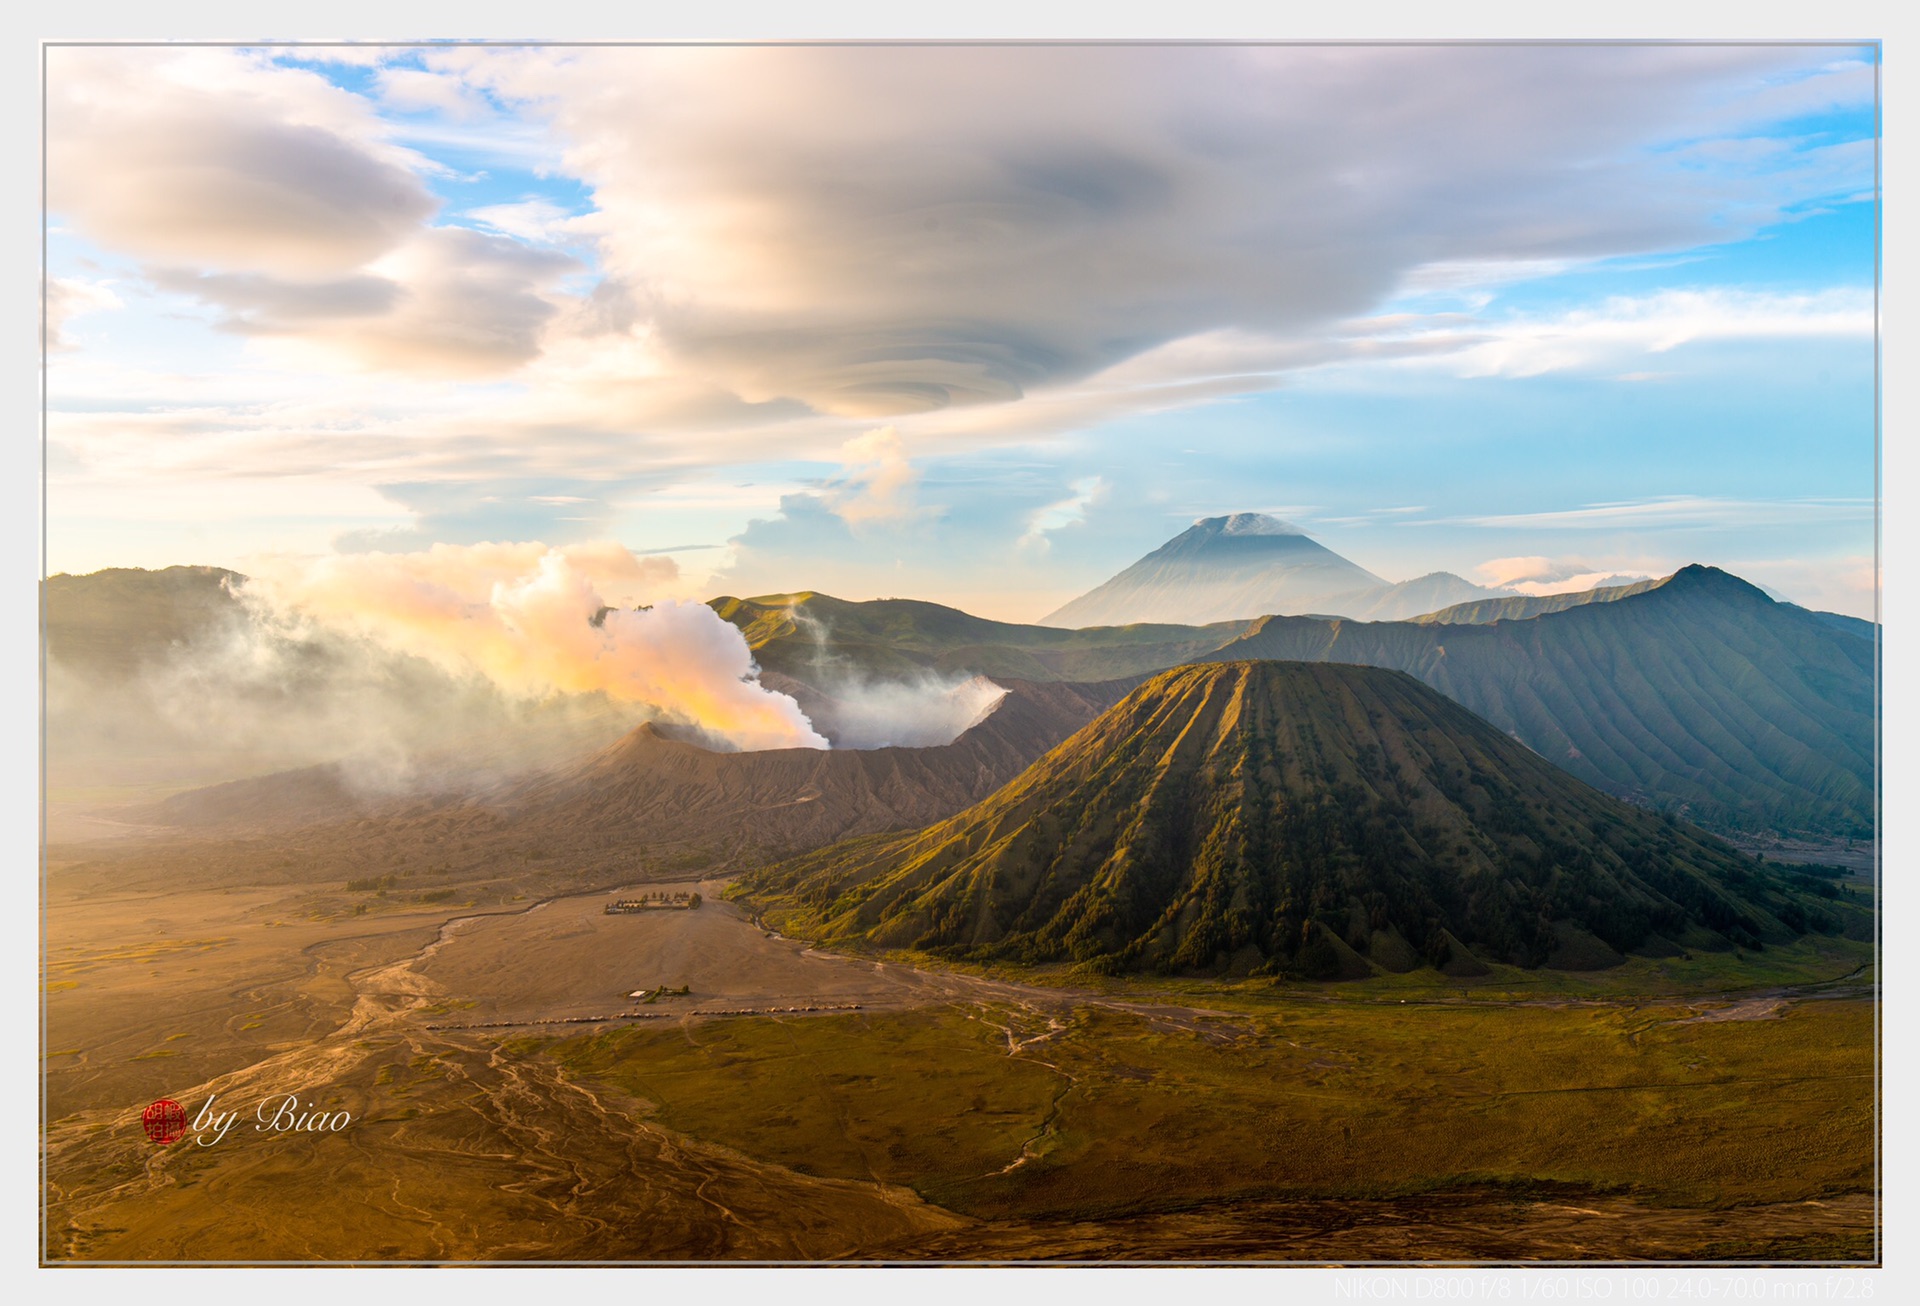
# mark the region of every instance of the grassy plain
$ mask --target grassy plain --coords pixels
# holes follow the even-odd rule
[[[1220,1200],[1373,1199],[1486,1187],[1524,1198],[1565,1192],[1620,1195],[1658,1206],[1718,1207],[1818,1199],[1870,1187],[1873,1155],[1872,1006],[1860,1000],[1812,1001],[1720,1019],[1687,1003],[1547,1005],[1327,1002],[1307,998],[1182,1026],[1106,1007],[1078,1007],[1050,1034],[1030,1010],[984,1006],[792,1021],[715,1023],[692,1031],[627,1028],[559,1042],[544,1050],[570,1072],[656,1103],[661,1123],[806,1173],[908,1185],[933,1202],[979,1219],[1090,1219],[1164,1212]]]

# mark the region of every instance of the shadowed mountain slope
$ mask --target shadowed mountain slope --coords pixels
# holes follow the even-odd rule
[[[1402,673],[1349,666],[1238,662],[1182,668],[1153,678],[987,800],[921,833],[849,841],[748,876],[745,892],[798,911],[798,928],[821,937],[920,949],[957,957],[1086,962],[1106,970],[1267,970],[1326,977],[1343,974],[1430,964],[1470,970],[1486,959],[1524,965],[1603,966],[1628,949],[1746,946],[1841,922],[1726,845],[1577,782],[1472,714]]]
[[[1137,685],[1137,679],[1091,684],[1032,684],[1013,680],[989,714],[949,744],[938,747],[717,752],[647,722],[575,765],[475,793],[426,789],[385,797],[355,789],[338,766],[315,767],[193,790],[130,813],[137,820],[184,828],[234,832],[375,822],[389,832],[456,819],[462,832],[472,825],[566,854],[687,844],[728,852],[807,849],[855,834],[919,827],[944,818],[994,791]]]
[[[239,605],[228,586],[243,579],[238,574],[216,567],[177,566],[155,571],[118,567],[80,576],[60,573],[44,581],[47,651],[49,658],[95,678],[119,679],[132,675],[141,665],[160,660],[174,650],[202,639],[238,617]]]
[[[348,771],[340,765],[329,763],[187,790],[153,804],[132,809],[128,814],[138,821],[181,828],[244,826],[255,829],[284,828],[357,818],[382,805],[379,799],[354,789]]]
[[[947,746],[848,750],[784,749],[737,753],[714,752],[645,724],[579,765],[521,785],[495,801],[519,824],[575,836],[597,832],[639,842],[702,841],[728,848],[810,848],[851,835],[924,826],[990,794],[1139,683],[1129,680],[1091,684],[1006,683],[1008,693],[986,717]]]
[[[1666,583],[1664,578],[1558,594],[1539,596],[1515,595],[1470,601],[1416,615],[1409,619],[1424,624],[1485,624],[1499,620],[1524,620],[1593,603],[1611,602],[1645,592]]]
[[[1271,616],[1207,660],[1258,658],[1362,664],[1405,670],[1518,738],[1576,776],[1621,797],[1658,806],[1709,827],[1867,837],[1873,832],[1874,715],[1872,642],[1793,605],[1775,603],[1755,587],[1714,568],[1695,565],[1629,594],[1525,620],[1499,620],[1477,625],[1343,622]]]

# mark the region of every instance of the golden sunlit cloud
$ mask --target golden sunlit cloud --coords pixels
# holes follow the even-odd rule
[[[919,478],[907,455],[905,446],[896,428],[887,425],[849,440],[841,446],[846,473],[840,484],[823,496],[836,514],[855,528],[868,524],[902,520],[914,512],[914,490]]]
[[[674,574],[673,564],[662,559],[636,559],[620,546],[605,543],[561,549],[532,543],[436,547],[414,555],[373,553],[260,560],[242,596],[292,620],[303,620],[426,660],[455,675],[477,675],[512,696],[599,693],[690,725],[739,750],[829,746],[792,699],[759,686],[752,655],[741,633],[702,603],[667,600],[645,609],[609,608],[600,586],[627,588]]]

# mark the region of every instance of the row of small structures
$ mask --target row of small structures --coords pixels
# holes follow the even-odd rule
[[[699,893],[678,892],[670,895],[663,892],[658,894],[646,894],[636,899],[619,899],[609,903],[604,910],[606,914],[625,914],[669,910],[693,910],[701,907],[702,899]]]
[[[766,1015],[771,1014],[798,1014],[861,1010],[861,1003],[819,1004],[772,1007],[751,1007],[684,1011],[624,1012],[612,1015],[536,1018],[460,1024],[430,1024],[426,1028],[437,1031],[483,1029],[585,1023],[603,1023],[620,1020],[675,1019],[687,1017]]]

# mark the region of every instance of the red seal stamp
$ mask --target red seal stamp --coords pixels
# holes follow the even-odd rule
[[[162,1099],[154,1102],[145,1109],[142,1115],[143,1128],[148,1139],[154,1143],[164,1145],[173,1143],[185,1135],[187,1128],[186,1114],[180,1104],[169,1099]]]

